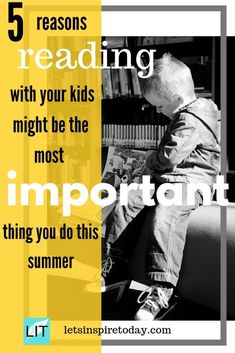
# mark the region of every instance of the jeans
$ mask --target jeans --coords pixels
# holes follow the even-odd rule
[[[187,184],[182,182],[182,201],[181,205],[164,206],[156,201],[156,206],[144,206],[142,199],[142,192],[138,191],[130,192],[127,206],[122,206],[117,202],[108,220],[106,233],[108,242],[111,243],[111,253],[119,253],[129,260],[137,251],[139,261],[143,256],[144,262],[146,279],[150,279],[154,282],[157,281],[166,282],[176,286],[179,276],[182,261],[190,213],[202,204],[202,199],[199,192],[195,193],[195,205],[187,205]],[[165,194],[165,198],[170,199],[174,196],[173,190],[167,190]]]

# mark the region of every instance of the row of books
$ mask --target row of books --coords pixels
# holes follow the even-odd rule
[[[197,89],[196,91],[195,89],[196,96],[197,98],[201,98],[199,97],[204,98],[213,99],[212,91],[203,89],[199,90],[201,89]]]
[[[103,37],[103,38],[107,43],[107,48],[134,47],[150,46],[154,45],[167,44],[176,43],[189,42],[193,41],[194,37],[184,36],[185,37],[179,36],[173,36],[169,37],[163,36],[158,36],[152,37],[142,36],[140,37]]]
[[[139,80],[136,68],[128,69],[122,68],[118,69],[102,69],[102,99],[109,99],[121,97],[125,98],[132,97],[141,98],[141,92]],[[72,70],[68,71],[64,71],[63,75],[59,77],[59,76],[52,72],[50,74],[49,80],[51,88],[56,87],[65,88],[69,89],[71,85],[75,88],[80,88],[79,82],[89,82],[89,87],[97,91],[97,83],[92,75],[88,76],[88,73],[84,72],[85,77],[81,78],[81,77],[76,70]],[[197,95],[211,98],[212,94],[210,90],[210,92],[203,87],[203,89],[198,89]],[[199,84],[204,81],[198,77],[200,70],[197,70],[197,76],[195,81],[199,81]],[[69,97],[69,93],[67,96]]]
[[[79,157],[67,155],[64,156],[64,161],[63,165],[58,165],[54,164],[54,165],[51,164],[48,168],[48,179],[50,182],[54,182],[60,185],[61,183],[70,182],[68,183],[82,182],[89,186],[90,185],[91,171],[91,165],[90,167],[91,162],[88,160],[83,162]]]
[[[103,99],[109,99],[121,97],[137,97],[137,98],[141,97],[141,92],[138,74],[136,68],[128,69],[123,67],[119,69],[115,69],[111,67],[111,69],[102,69],[102,95]]]
[[[130,37],[120,36],[105,36],[107,37],[102,37],[102,41],[108,42],[106,46],[108,49],[117,48],[138,47],[147,46],[176,43],[191,42],[194,40],[194,37],[186,36],[157,36],[153,37],[145,36],[134,37],[134,36]],[[72,37],[64,36],[54,36],[48,38],[48,48],[54,52],[60,48],[68,48],[73,51],[76,52],[79,48],[83,48],[91,38],[84,36],[70,36]],[[93,41],[97,40],[97,38],[92,38]]]
[[[102,134],[102,142],[103,146],[119,146],[132,148],[155,149],[159,144],[167,128],[167,125],[154,125],[150,124],[142,125],[133,125],[111,124],[104,124]]]
[[[180,57],[179,59],[185,63],[185,64],[189,66],[194,64],[207,65],[210,61],[210,60],[209,56],[201,55],[196,56],[194,55],[195,56],[190,56]]]
[[[90,144],[87,142],[89,138],[91,138],[89,134],[88,136],[82,132],[71,132],[69,126],[70,126],[69,122],[69,118],[77,116],[77,111],[72,111],[72,113],[68,115],[69,114],[64,113],[60,110],[56,115],[55,117],[55,121],[59,122],[60,121],[65,121],[66,125],[65,123],[66,128],[64,132],[52,132],[50,128],[47,134],[47,142],[48,146],[61,146],[71,148],[85,148]],[[89,117],[88,112],[86,115],[89,121]],[[52,111],[51,115],[54,115],[54,111]]]
[[[110,69],[102,69],[102,99],[110,99],[122,97],[124,98],[133,97],[139,98],[142,96],[141,93],[140,83],[137,70],[136,68],[128,69],[124,68],[116,69],[112,68],[112,63]],[[196,86],[200,86],[206,81],[210,81],[210,77],[209,66],[207,66],[207,57],[201,56],[199,57],[195,57],[195,63],[188,64],[191,70]],[[198,90],[198,96],[206,97],[210,99],[212,95],[211,91],[204,87]]]
[[[84,134],[74,133],[72,133],[68,131],[67,131],[63,133],[60,132],[54,133],[49,132],[47,135],[47,143],[49,147],[54,146],[62,146],[66,148],[78,148],[83,149],[81,148],[86,148],[87,144],[87,140],[89,137]]]
[[[138,37],[137,47],[138,46],[148,46],[164,44],[181,43],[185,42],[189,42],[193,41],[194,37],[183,37],[177,36],[165,37],[161,36],[163,37]]]
[[[74,86],[74,88],[79,88],[80,86],[84,86],[84,83],[88,85],[90,89],[93,89],[98,92],[98,83],[97,76],[92,73],[88,70],[64,70],[62,71],[59,76],[57,71],[52,69],[49,73],[49,78],[48,80],[50,89],[51,88],[63,89],[62,88],[69,90],[67,91],[69,92],[70,86]],[[69,94],[65,95],[69,100]]]
[[[89,84],[90,88],[97,89],[97,81],[93,71],[91,74],[90,70],[79,69],[77,68],[72,70],[70,69],[66,69],[60,70],[58,75],[58,68],[51,68],[48,72],[48,82],[51,88],[67,88],[71,86],[69,85],[74,85],[75,87],[80,84]],[[96,41],[96,38],[89,38],[85,36],[54,36],[48,37],[48,41],[47,43],[48,49],[52,51],[52,53],[56,53],[57,50],[62,49],[68,49],[72,53],[71,58],[72,63],[77,59],[78,51],[79,51],[87,47],[87,42],[92,40]]]

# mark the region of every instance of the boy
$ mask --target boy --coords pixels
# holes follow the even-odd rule
[[[160,204],[152,207],[145,207],[144,223],[146,232],[151,232],[147,242],[146,257],[146,275],[152,282],[151,288],[143,298],[142,293],[137,302],[142,304],[135,316],[135,320],[153,320],[161,317],[163,311],[169,307],[169,301],[178,280],[182,260],[190,212],[202,204],[202,196],[199,189],[195,194],[195,205],[187,205],[187,194],[186,187],[188,183],[205,183],[211,187],[211,197],[213,193],[213,184],[219,171],[220,162],[219,131],[219,113],[215,104],[210,100],[202,98],[196,99],[194,85],[190,70],[186,65],[173,57],[169,54],[165,54],[162,58],[156,61],[153,75],[146,79],[142,79],[142,93],[146,100],[157,108],[157,111],[169,117],[171,121],[157,150],[148,155],[145,166],[150,169],[156,188],[163,183],[182,183],[182,205],[165,206]],[[112,257],[112,248],[119,249],[126,246],[123,241],[124,229],[137,215],[144,207],[140,193],[133,190],[130,194],[128,206],[121,206],[118,202],[109,220],[111,226],[107,241],[112,244],[109,261]],[[168,190],[164,196],[170,199],[174,196],[172,190]]]

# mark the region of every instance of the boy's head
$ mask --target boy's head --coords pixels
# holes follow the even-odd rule
[[[149,78],[143,79],[141,81],[142,94],[151,104],[157,107],[157,111],[162,113],[171,118],[180,107],[188,103],[195,98],[194,85],[190,69],[182,62],[176,59],[169,54],[164,54],[162,58],[155,61],[153,73]]]

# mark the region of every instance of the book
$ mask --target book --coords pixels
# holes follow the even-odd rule
[[[140,86],[139,79],[138,75],[137,70],[136,68],[132,68],[131,71],[132,83],[133,89],[133,93],[135,97],[140,98],[141,96],[141,91]]]
[[[111,74],[112,90],[113,94],[113,98],[117,98],[120,97],[121,94],[120,89],[120,83],[119,74],[119,69],[114,68],[114,63],[111,63],[110,66],[111,66],[110,70]]]
[[[107,43],[107,48],[123,48],[125,44],[125,37],[118,36],[112,37],[107,36],[103,38]]]
[[[123,124],[103,124],[102,133],[102,142],[103,146],[122,146],[131,148],[150,149],[155,149],[160,142],[164,134],[168,124],[159,124]]]
[[[118,69],[119,74],[120,88],[120,93],[122,97],[128,97],[129,95],[129,89],[128,74],[127,69],[123,67],[123,68]]]
[[[112,99],[113,97],[113,91],[112,87],[111,74],[110,69],[106,68],[108,69],[102,69],[102,78],[103,94],[103,98],[106,99]]]
[[[102,182],[111,183],[117,190],[121,182],[122,183],[128,183],[126,184],[135,183],[141,183],[143,175],[149,175],[151,174],[150,170],[146,166],[146,158],[149,152],[145,150],[139,150],[127,148],[119,147],[115,147],[111,146],[108,149],[105,166],[102,175]]]

